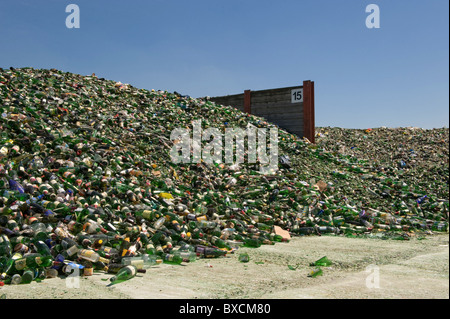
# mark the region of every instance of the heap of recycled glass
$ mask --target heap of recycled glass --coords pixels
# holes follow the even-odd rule
[[[318,128],[315,144],[291,134],[259,117],[244,113],[231,106],[218,105],[205,98],[195,98],[175,92],[139,89],[131,85],[96,77],[79,75],[52,69],[0,69],[0,269],[5,282],[12,280],[12,274],[23,271],[31,264],[42,271],[36,278],[43,278],[53,273],[70,273],[75,269],[92,268],[114,273],[135,259],[179,264],[200,258],[219,257],[233,252],[241,246],[254,247],[290,240],[290,236],[359,236],[374,235],[385,238],[409,239],[414,235],[448,231],[448,157],[448,130],[388,129],[349,130],[333,128]],[[269,174],[260,172],[260,162],[232,164],[217,162],[174,163],[170,153],[174,145],[171,134],[175,128],[192,128],[193,122],[200,120],[203,128],[216,128],[223,132],[228,128],[278,128],[278,167]],[[17,260],[22,260],[22,268],[14,270]],[[35,262],[46,256],[48,263]]]

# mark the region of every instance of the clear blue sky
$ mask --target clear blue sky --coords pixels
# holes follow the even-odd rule
[[[133,0],[129,1],[101,0],[53,0],[49,1],[1,0],[0,5],[0,67],[13,67],[55,68],[65,71],[86,75],[95,72],[97,76],[130,84],[139,88],[175,91],[195,97],[223,95],[241,93],[246,89],[256,90],[298,85],[305,80],[315,80],[316,100],[316,126],[334,126],[352,128],[415,126],[426,128],[449,127],[449,0],[280,0],[276,1],[256,0]],[[380,7],[381,29],[366,29],[366,6],[373,3]],[[80,7],[80,29],[66,29],[66,6],[73,3]]]

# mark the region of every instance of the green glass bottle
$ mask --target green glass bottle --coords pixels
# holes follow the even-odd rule
[[[106,272],[110,274],[117,274],[120,270],[121,269],[125,267],[127,265],[120,263],[111,263],[107,265],[107,267]]]
[[[227,252],[216,248],[204,246],[202,245],[197,245],[196,248],[196,252],[199,257],[204,258],[217,258],[223,256],[224,256],[228,253]]]
[[[260,247],[262,243],[261,242],[259,239],[247,238],[244,241],[244,246],[247,247],[251,247],[256,248]]]
[[[0,256],[5,256],[10,257],[12,252],[12,246],[8,236],[4,235],[1,235],[0,238]]]
[[[20,227],[16,220],[12,219],[10,219],[7,223],[7,228],[17,233],[18,231],[19,233]]]
[[[272,231],[272,226],[268,225],[264,223],[257,223],[257,228],[261,230],[270,231],[268,232]]]
[[[11,208],[7,206],[0,208],[0,216],[5,216],[13,214],[13,212]]]
[[[37,273],[37,271],[36,269],[28,268],[23,271],[21,284],[28,284],[32,282],[34,280]]]
[[[12,285],[18,285],[22,282],[22,278],[20,274],[14,274],[14,275],[5,279],[5,283]]]
[[[183,262],[183,258],[178,254],[164,254],[163,257],[163,262],[167,264],[170,264],[179,265]]]
[[[142,210],[144,211],[139,211],[135,213],[135,216],[138,216],[150,221],[154,220],[155,214],[153,211],[147,210]]]
[[[0,279],[12,274],[19,273],[27,267],[32,268],[38,268],[42,267],[43,268],[48,267],[52,264],[53,260],[51,256],[44,256],[40,254],[34,253],[35,254],[30,254],[25,257],[17,258],[11,257],[3,271],[2,276],[1,274]]]
[[[209,241],[210,239],[211,244],[218,247],[219,248],[224,248],[230,250],[232,249],[228,243],[216,236],[210,236]]]
[[[202,229],[212,229],[216,227],[217,225],[217,223],[212,221],[201,220],[199,221],[191,221],[189,224],[189,226],[192,230],[197,228]]]
[[[59,215],[65,216],[71,213],[71,209],[63,203],[56,201],[52,203],[54,208],[52,210],[53,212]]]
[[[140,273],[144,273],[147,271],[144,269],[137,269],[136,266],[132,265],[127,265],[127,266],[120,268],[116,275],[110,278],[110,283],[115,284],[120,283],[131,279],[135,277],[138,272]]]
[[[40,240],[36,240],[32,242],[38,254],[45,256],[51,256],[51,251],[47,244]]]
[[[238,259],[240,260],[238,261],[245,263],[249,262],[250,259],[248,253],[242,253],[243,254],[240,254]]]
[[[332,265],[332,263],[327,257],[326,255],[318,260],[310,264],[310,266],[323,266],[327,267],[331,265]]]
[[[189,251],[180,251],[178,250],[172,253],[175,255],[177,255],[185,262],[195,262],[197,259],[197,255],[195,252]]]
[[[95,249],[95,252],[101,257],[111,260],[117,259],[119,256],[119,250],[116,249],[112,247],[106,246],[102,246],[101,248]]]
[[[172,223],[170,222],[175,221],[179,223],[182,223],[182,220],[179,215],[172,212],[166,212],[163,214],[166,219],[167,222]]]

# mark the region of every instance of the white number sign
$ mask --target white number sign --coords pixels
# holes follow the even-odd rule
[[[295,89],[291,90],[291,103],[299,103],[303,102],[303,88],[297,88],[299,89]]]

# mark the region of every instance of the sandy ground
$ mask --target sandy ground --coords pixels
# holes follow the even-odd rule
[[[331,236],[295,238],[288,243],[278,243],[272,246],[263,246],[257,249],[242,248],[228,257],[217,259],[201,259],[193,263],[177,266],[163,264],[150,268],[145,274],[122,283],[108,287],[110,275],[98,272],[92,276],[80,278],[78,288],[75,281],[69,282],[62,278],[54,278],[25,285],[0,287],[0,295],[7,299],[261,299],[449,299],[449,234],[429,236],[422,240],[415,239],[404,241],[335,237]],[[326,255],[334,264],[329,267],[322,267],[323,275],[315,278],[308,277],[308,273],[314,268],[308,264]],[[243,263],[238,260],[239,253],[248,252],[251,260],[247,263]],[[289,269],[288,265],[299,267],[294,270]]]

